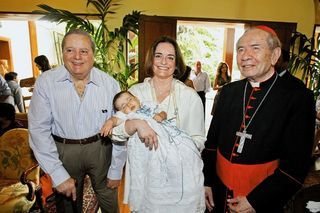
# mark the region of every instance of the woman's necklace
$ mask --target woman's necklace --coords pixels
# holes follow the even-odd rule
[[[157,89],[154,85],[154,83],[152,79],[150,82],[152,90],[152,96],[154,101],[159,105],[161,105],[163,101],[168,97],[166,109],[166,113],[169,115],[169,111],[171,108],[172,103],[173,105],[173,114],[174,116],[170,118],[169,116],[168,118],[168,120],[172,119],[176,119],[176,123],[178,127],[179,126],[179,122],[178,111],[176,103],[175,88],[175,80],[173,79],[171,83],[169,91],[167,95],[160,101],[159,102],[159,98],[156,94],[156,89]]]
[[[243,122],[242,120],[243,127],[243,131],[238,131],[237,130],[236,135],[240,137],[239,146],[238,144],[237,152],[240,153],[241,153],[246,139],[250,139],[252,138],[252,134],[248,134],[246,131],[249,126],[251,123],[257,112],[266,98],[269,93],[273,87],[278,77],[278,74],[276,74],[276,76],[274,80],[264,96],[254,112],[249,121],[247,124],[245,123],[246,109],[246,93],[248,84],[248,80],[246,83],[243,96]]]

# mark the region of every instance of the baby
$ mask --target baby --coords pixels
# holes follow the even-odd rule
[[[136,97],[131,93],[128,91],[122,91],[120,92],[114,96],[113,102],[113,106],[114,108],[117,112],[115,116],[113,116],[106,121],[102,128],[100,132],[102,136],[107,136],[112,134],[112,128],[113,128],[123,122],[123,114],[128,115],[128,114],[137,112],[141,108],[141,104],[137,97]],[[162,111],[158,113],[154,113],[153,117],[157,122],[161,122],[167,118],[167,113],[163,111]]]

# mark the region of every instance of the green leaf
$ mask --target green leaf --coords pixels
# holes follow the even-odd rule
[[[132,11],[132,13],[127,15],[123,18],[123,22],[121,26],[113,31],[109,30],[107,25],[108,15],[115,14],[120,4],[121,0],[87,0],[87,7],[90,5],[96,9],[100,23],[98,26],[94,26],[87,18],[83,18],[76,15],[69,11],[61,9],[57,9],[45,4],[36,5],[42,10],[36,10],[32,12],[43,15],[41,20],[47,20],[59,24],[63,23],[67,25],[65,28],[66,32],[74,28],[79,28],[84,30],[91,34],[96,45],[95,60],[95,66],[115,77],[119,81],[121,88],[128,88],[128,81],[132,82],[131,76],[137,69],[126,68],[127,64],[125,56],[124,58],[125,43],[128,42],[131,44],[127,37],[128,32],[131,31],[138,35],[138,21],[142,11]]]
[[[320,56],[319,51],[314,49],[314,38],[307,38],[307,36],[299,32],[294,32],[291,38],[290,43],[290,54],[291,58],[288,65],[290,72],[294,74],[299,70],[303,71],[301,75],[303,80],[307,78],[309,82],[308,83],[308,87],[313,90],[315,94],[319,94],[319,84],[318,86],[320,71],[319,73],[320,67],[320,62],[319,64]]]

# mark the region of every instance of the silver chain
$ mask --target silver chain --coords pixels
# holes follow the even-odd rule
[[[244,127],[243,131],[246,131],[247,127],[248,128],[257,112],[261,106],[267,96],[271,90],[275,83],[278,77],[278,74],[276,74],[276,77],[268,90],[261,101],[257,108],[250,119],[247,125],[245,123],[246,107],[246,93],[248,84],[248,80],[246,83],[243,97],[243,123]]]

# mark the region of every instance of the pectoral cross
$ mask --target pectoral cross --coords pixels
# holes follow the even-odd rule
[[[247,134],[245,130],[242,132],[238,131],[237,130],[236,135],[240,137],[239,146],[238,144],[237,152],[240,153],[241,153],[246,139],[250,139],[252,138],[252,134]]]

